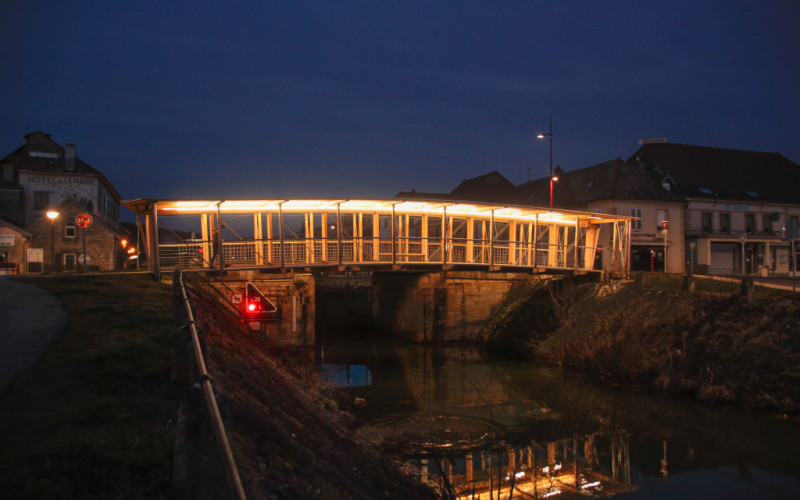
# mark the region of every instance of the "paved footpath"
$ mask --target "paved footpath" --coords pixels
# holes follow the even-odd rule
[[[6,277],[0,277],[0,393],[2,393],[15,377],[33,365],[55,337],[64,331],[67,325],[67,315],[60,301],[52,294],[35,286],[17,282]]]

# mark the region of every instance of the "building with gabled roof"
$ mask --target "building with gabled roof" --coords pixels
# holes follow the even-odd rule
[[[435,200],[473,201],[506,204],[512,204],[518,202],[514,198],[516,194],[514,184],[496,170],[473,178],[463,180],[458,186],[448,193],[420,192],[413,190],[396,193],[395,198],[410,199],[408,198]]]
[[[0,213],[24,227],[40,217],[51,207],[69,199],[91,205],[92,213],[114,227],[119,225],[119,203],[121,197],[111,182],[100,172],[79,158],[74,143],[63,147],[51,139],[51,135],[36,131],[25,135],[26,142],[0,160],[1,175],[0,180]]]
[[[781,154],[668,143],[643,144],[631,157],[628,162],[648,169],[663,182],[671,184],[673,190],[684,198],[686,204],[685,217],[686,260],[689,271],[714,274],[787,274],[793,267],[789,243],[782,238],[782,231],[787,221],[800,218],[800,166]]]
[[[452,199],[490,202],[497,203],[513,203],[513,200],[507,199],[508,195],[514,192],[514,184],[496,170],[487,174],[464,180],[454,189],[448,194]]]
[[[0,159],[0,217],[17,227],[30,232],[32,244],[39,244],[53,236],[49,221],[43,224],[46,212],[68,206],[71,214],[79,206],[81,212],[91,215],[96,230],[101,229],[108,234],[103,239],[113,241],[121,239],[119,213],[121,196],[107,177],[77,156],[75,144],[60,145],[51,139],[51,135],[36,131],[25,135],[25,143]],[[22,257],[25,262],[15,262],[16,268],[23,272],[37,267],[28,266],[30,256],[41,259],[41,255],[50,252],[49,246],[38,248],[0,250],[0,260],[11,258],[11,254]],[[58,221],[64,231],[54,235],[58,241],[68,247],[79,232],[74,220],[66,220],[63,215]],[[117,258],[108,259],[107,252],[104,248],[101,255],[88,254],[85,260],[97,269],[116,269]],[[54,270],[72,270],[82,254],[71,251],[56,256]],[[44,258],[44,265],[53,260],[51,255]],[[92,245],[87,251],[99,248]],[[37,234],[40,229],[47,234]]]
[[[673,181],[683,196],[701,199],[723,199],[750,203],[762,200],[777,203],[800,204],[800,166],[779,153],[772,153],[670,143],[652,143],[641,146],[627,161],[632,164],[645,165],[664,178]]]
[[[630,259],[632,270],[664,271],[675,272],[683,272],[683,198],[673,191],[669,183],[664,183],[648,169],[633,165],[619,158],[574,171],[565,171],[559,167],[554,170],[559,180],[553,183],[553,207],[636,217],[631,223]],[[548,206],[550,202],[550,178],[542,178],[517,186],[517,198],[535,206]],[[603,248],[613,247],[613,232],[601,232],[599,243],[598,259],[605,259]],[[668,228],[665,235],[661,221],[667,221]],[[603,268],[604,262],[598,262],[597,267]]]

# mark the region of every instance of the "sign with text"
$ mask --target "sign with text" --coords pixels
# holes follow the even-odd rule
[[[727,203],[729,204],[725,204],[725,210],[732,211],[750,211],[751,209],[750,205],[749,204],[745,204]]]
[[[43,262],[43,248],[29,248],[27,251],[27,260],[30,264],[35,262],[39,263]]]
[[[14,235],[12,234],[0,234],[0,246],[14,246]]]
[[[96,179],[91,177],[72,176],[36,175],[27,175],[27,182],[30,184],[34,184],[52,186],[92,186],[96,185]]]
[[[75,221],[76,225],[82,228],[87,228],[92,225],[93,220],[92,216],[87,213],[82,213],[76,216]]]

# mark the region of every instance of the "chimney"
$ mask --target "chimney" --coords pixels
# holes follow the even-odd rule
[[[75,144],[69,143],[65,145],[65,171],[70,172],[74,172],[76,168],[76,148]]]

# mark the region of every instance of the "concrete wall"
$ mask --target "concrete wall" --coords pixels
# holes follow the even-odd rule
[[[256,271],[230,271],[222,279],[224,283],[209,282],[216,292],[209,295],[232,313],[240,317],[254,335],[263,335],[269,341],[277,345],[306,346],[313,346],[315,342],[315,329],[316,307],[315,284],[313,275],[307,273],[263,274]],[[252,284],[280,308],[280,314],[264,322],[256,321],[251,322],[244,320],[240,305],[234,304],[236,293],[243,297],[247,282]]]
[[[438,272],[382,272],[373,274],[372,300],[373,318],[377,329],[397,334],[416,342],[442,342],[474,340],[495,311],[501,306],[508,292],[515,285],[538,283],[542,278],[525,273],[507,273],[475,271],[442,271]]]

